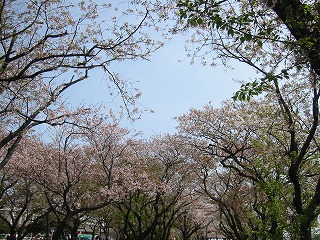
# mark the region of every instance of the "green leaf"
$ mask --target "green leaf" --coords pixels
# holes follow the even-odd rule
[[[231,28],[228,29],[228,34],[229,36],[233,36],[234,34],[234,30]]]
[[[252,35],[250,34],[244,34],[244,37],[246,41],[250,41],[252,39]]]
[[[197,24],[200,25],[203,23],[203,19],[202,18],[198,18],[197,20]]]

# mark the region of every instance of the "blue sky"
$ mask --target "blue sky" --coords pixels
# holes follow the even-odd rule
[[[244,64],[235,63],[233,64],[234,69],[226,71],[223,66],[204,66],[198,61],[191,65],[184,47],[186,39],[190,38],[189,33],[187,36],[179,35],[175,35],[171,41],[158,51],[152,54],[150,61],[125,61],[118,63],[112,63],[109,70],[117,72],[125,79],[130,79],[142,93],[138,106],[151,109],[155,112],[145,112],[141,117],[141,119],[132,123],[128,121],[123,121],[123,126],[127,127],[134,130],[144,132],[144,136],[147,138],[155,134],[173,133],[177,124],[173,118],[188,112],[189,108],[200,108],[210,101],[219,108],[221,101],[232,98],[233,93],[239,89],[239,85],[233,81],[234,78],[248,80],[255,77],[255,73]],[[103,73],[91,73],[89,79],[73,87],[69,92],[68,100],[75,106],[82,102],[89,104],[107,103],[117,112],[117,106],[113,103],[108,103],[110,100],[109,91],[103,78]]]
[[[203,66],[199,61],[190,66],[190,59],[186,58],[187,54],[184,49],[186,37],[182,36],[176,36],[171,42],[158,51],[153,54],[149,61],[132,61],[122,62],[113,66],[111,70],[119,72],[122,77],[136,81],[135,87],[139,88],[142,93],[142,97],[137,101],[142,105],[153,110],[154,113],[147,112],[142,115],[141,119],[132,123],[126,121],[122,122],[124,126],[137,131],[142,131],[147,138],[155,134],[173,133],[175,131],[176,121],[171,118],[187,113],[190,108],[200,108],[210,101],[218,108],[222,100],[230,99],[234,92],[239,89],[239,84],[235,83],[234,78],[247,80],[246,79],[254,78],[254,72],[248,69],[247,65],[235,63],[232,70],[227,70],[222,66],[213,67],[209,66]],[[76,89],[79,94],[74,95],[74,90],[70,99],[77,102],[82,100],[88,103],[92,103],[107,102],[110,98],[105,82],[97,80],[92,82],[85,82]],[[110,107],[115,108],[111,103]]]

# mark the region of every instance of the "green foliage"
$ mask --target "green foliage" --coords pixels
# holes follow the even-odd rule
[[[201,0],[187,0],[183,1],[179,1],[177,5],[179,9],[179,15],[182,20],[186,20],[189,25],[193,27],[197,27],[204,24],[206,26],[213,28],[217,30],[223,30],[227,32],[230,37],[235,37],[236,40],[240,40],[242,42],[249,41],[253,40],[259,42],[260,46],[262,43],[261,39],[265,37],[273,31],[273,28],[271,27],[261,29],[259,33],[254,35],[250,33],[249,26],[253,23],[257,23],[257,17],[262,15],[265,13],[261,10],[257,11],[251,11],[243,12],[235,14],[231,14],[226,16],[221,10],[225,1],[219,1],[211,0],[207,1]]]
[[[243,101],[250,101],[251,97],[257,96],[261,94],[267,90],[271,88],[272,82],[280,80],[284,78],[284,79],[288,79],[290,78],[289,69],[282,69],[280,73],[276,75],[270,74],[266,74],[266,76],[258,80],[252,81],[254,82],[249,82],[241,85],[240,89],[236,92],[232,98],[235,102],[236,100]]]
[[[252,96],[256,96],[262,93],[268,86],[265,82],[261,82],[255,81],[254,82],[250,82],[242,85],[240,89],[240,90],[237,91],[232,98],[236,101],[236,100],[243,101],[250,101],[250,100]]]
[[[265,220],[263,221],[257,217],[253,217],[252,221],[255,222],[256,226],[257,226],[251,234],[250,239],[282,239],[284,230],[287,228],[287,224],[285,218],[283,202],[280,197],[283,193],[284,189],[283,188],[283,184],[279,181],[275,180],[271,180],[270,182],[261,181],[257,182],[262,192],[266,194],[266,202],[262,203],[260,207],[267,217],[269,222],[277,222],[277,227],[271,233],[269,229],[270,225],[266,224]]]

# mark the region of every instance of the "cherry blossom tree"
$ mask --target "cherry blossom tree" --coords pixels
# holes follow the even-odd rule
[[[47,201],[55,201],[49,204],[62,204],[58,209],[59,216],[63,217],[63,221],[59,221],[62,228],[65,228],[67,221],[73,221],[73,238],[75,235],[80,223],[85,223],[95,225],[99,224],[100,220],[98,216],[112,209],[112,205],[125,198],[127,192],[136,188],[138,182],[145,180],[145,175],[141,172],[139,163],[135,163],[135,153],[134,149],[137,144],[135,138],[135,134],[132,135],[128,129],[119,127],[119,121],[112,113],[105,118],[101,115],[96,115],[91,118],[78,118],[77,120],[81,125],[90,126],[85,128],[81,127],[63,127],[61,132],[57,135],[56,149],[60,149],[58,161],[52,164],[55,174],[59,178],[46,186],[46,191],[50,194]],[[57,228],[55,232],[57,238],[61,235],[62,231]],[[147,186],[149,181],[142,182]],[[52,187],[59,182],[57,188]]]
[[[66,127],[56,135],[60,137],[50,144],[43,144],[39,143],[29,144],[24,147],[19,147],[17,153],[12,156],[16,165],[15,172],[22,172],[31,182],[37,186],[38,191],[37,196],[41,199],[44,204],[40,209],[47,209],[50,213],[51,228],[55,227],[53,239],[57,239],[65,236],[66,230],[70,231],[75,229],[75,234],[80,223],[85,218],[87,213],[103,207],[109,203],[110,199],[104,195],[102,190],[105,186],[105,181],[100,182],[101,178],[94,177],[104,174],[100,165],[95,163],[87,153],[86,148],[79,143],[79,135],[72,129]],[[15,175],[15,179],[19,179],[19,175]],[[27,211],[32,210],[27,208]]]
[[[126,224],[119,224],[120,238],[131,239],[168,239],[175,236],[177,237],[181,235],[178,230],[180,226],[181,220],[188,213],[188,221],[189,237],[193,235],[206,227],[206,222],[197,207],[198,197],[193,195],[196,184],[194,180],[192,168],[187,164],[189,157],[182,147],[183,142],[174,136],[167,135],[162,137],[156,136],[147,142],[143,142],[135,148],[136,156],[132,158],[131,163],[137,171],[134,175],[137,182],[135,186],[128,189],[123,200],[118,202],[116,206],[119,213],[117,216],[121,223]],[[193,225],[189,220],[192,220]]]
[[[45,200],[41,189],[37,184],[30,176],[27,171],[23,168],[24,162],[19,160],[19,157],[5,166],[2,176],[1,193],[1,211],[0,217],[8,226],[11,232],[17,233],[17,238],[21,239],[30,233],[37,231],[42,222],[45,222],[47,217],[50,213],[50,209]],[[35,138],[23,139],[22,143],[26,148],[30,148],[31,151],[40,150],[43,146],[40,140]],[[20,149],[16,152],[21,154],[26,153],[25,149]],[[20,155],[20,158],[27,157]]]
[[[287,209],[282,198],[278,199],[280,194],[279,183],[272,182],[256,184],[255,182],[239,176],[235,171],[222,171],[217,168],[211,168],[204,166],[199,169],[199,176],[202,182],[203,188],[203,192],[207,197],[208,204],[211,203],[211,210],[207,214],[211,214],[215,221],[212,221],[210,232],[213,235],[224,236],[231,239],[268,239],[269,235],[277,236],[278,239],[283,239],[282,227],[288,226],[286,222],[289,218],[285,211],[280,209]],[[278,214],[283,214],[280,218]]]
[[[134,149],[126,166],[130,166],[131,171],[126,174],[123,197],[115,203],[118,227],[118,233],[121,239],[168,239],[173,219],[172,214],[176,213],[174,209],[177,201],[181,196],[181,191],[178,190],[172,194],[170,187],[163,177],[163,168],[155,162],[154,158],[150,157],[151,148],[152,144],[140,142]]]
[[[311,239],[311,226],[316,219],[318,206],[317,200],[318,178],[316,172],[319,167],[316,160],[318,148],[317,142],[318,134],[313,128],[315,121],[313,109],[315,109],[314,100],[309,95],[309,91],[314,87],[302,82],[297,88],[296,84],[288,83],[279,88],[274,89],[267,94],[264,99],[247,103],[234,103],[226,102],[220,109],[216,109],[210,105],[205,106],[203,110],[192,110],[187,114],[179,118],[180,123],[179,127],[185,138],[203,154],[209,157],[209,161],[203,161],[204,157],[195,157],[202,167],[204,184],[208,183],[209,178],[212,173],[210,161],[219,162],[213,169],[230,171],[247,180],[242,182],[255,191],[256,195],[251,197],[253,202],[252,207],[260,206],[252,213],[257,225],[253,227],[261,230],[258,239],[262,236],[273,236],[282,237],[284,231],[289,232],[293,238]],[[211,191],[215,190],[215,185],[207,185],[205,189],[211,198],[219,202],[221,197]],[[259,219],[268,220],[264,224],[264,230],[259,227]],[[295,154],[291,153],[294,147]],[[240,189],[244,189],[241,183]],[[307,145],[309,149],[304,149]],[[286,106],[290,108],[282,108]],[[299,166],[299,170],[295,168]]]
[[[104,163],[95,157],[94,152],[101,150],[87,145],[83,146],[77,142],[83,140],[83,132],[68,132],[66,136],[61,138],[61,145],[58,145],[61,149],[54,155],[59,157],[53,162],[49,170],[52,176],[52,180],[46,184],[44,181],[41,185],[44,186],[47,201],[52,208],[56,219],[58,220],[58,224],[54,234],[54,238],[58,238],[64,235],[68,222],[72,222],[69,229],[73,229],[72,237],[75,237],[81,222],[88,220],[88,214],[107,206],[122,193],[113,182],[120,177],[115,172],[115,177],[112,176],[116,170],[106,171]],[[117,150],[122,148],[115,141],[117,133],[113,132],[109,135],[114,141],[109,147],[106,142],[105,147],[109,148],[109,152],[110,156],[116,156],[121,158]],[[48,176],[42,179],[47,182]],[[115,127],[110,129],[115,131]]]
[[[62,97],[66,90],[87,79],[94,80],[94,78],[105,79],[109,87],[111,93],[120,95],[127,110],[131,112],[137,98],[141,94],[127,81],[123,81],[118,74],[112,72],[111,63],[117,61],[147,59],[153,51],[162,46],[161,38],[153,40],[147,33],[154,26],[161,36],[161,25],[155,26],[165,14],[165,10],[158,1],[152,3],[147,1],[101,2],[89,1],[62,1],[58,0],[24,1],[10,0],[0,2],[1,40],[0,69],[0,88],[1,100],[0,104],[1,124],[1,132],[0,149],[3,150],[1,155],[0,170],[5,166],[13,154],[23,135],[36,126],[42,124],[54,125],[68,123],[75,124],[70,118],[70,116],[88,113],[88,107],[80,106],[74,109],[70,109]]]
[[[243,85],[239,91],[235,93],[234,100],[249,100],[254,96],[262,93],[269,94],[268,101],[273,102],[272,97],[278,99],[273,108],[280,112],[282,116],[276,116],[278,131],[274,130],[275,125],[270,124],[276,120],[270,120],[266,126],[270,126],[271,132],[266,131],[266,136],[279,144],[274,149],[283,148],[270,159],[276,159],[283,164],[277,165],[272,161],[275,168],[282,165],[281,169],[293,188],[290,201],[296,214],[294,226],[298,239],[311,239],[311,226],[318,214],[319,200],[317,192],[319,187],[308,183],[311,176],[315,177],[314,181],[319,182],[318,178],[313,175],[306,174],[305,169],[311,166],[317,168],[311,156],[315,156],[318,151],[317,147],[319,102],[319,17],[319,1],[287,1],[283,0],[271,1],[199,1],[195,0],[178,2],[180,18],[185,20],[183,27],[188,29],[195,28],[196,30],[191,42],[191,54],[194,58],[201,57],[203,63],[216,64],[220,59],[224,65],[228,65],[230,60],[235,60],[247,64],[257,71],[257,75],[254,81],[242,81]],[[249,151],[253,144],[243,145],[253,135],[251,127],[246,130],[242,130],[237,139],[231,139],[237,136],[238,123],[229,121],[233,129],[224,124],[225,131],[218,127],[216,119],[210,127],[217,130],[222,139],[230,138],[231,145],[214,140],[219,146],[224,145],[225,153],[229,151],[231,162],[223,161],[224,165],[237,171],[244,177],[251,178],[258,172],[260,167],[265,165],[266,158],[258,157],[265,160],[254,168],[256,161],[250,167],[242,168],[243,164],[241,154]],[[271,104],[262,100],[264,106],[269,109]],[[271,176],[277,181],[278,173]],[[254,119],[251,113],[247,112],[248,116]],[[261,126],[261,122],[256,121],[257,126]],[[235,119],[242,120],[232,114]],[[269,146],[265,151],[270,152]],[[235,154],[232,159],[231,154]]]

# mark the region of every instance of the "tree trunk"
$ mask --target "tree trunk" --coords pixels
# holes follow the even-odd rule
[[[306,223],[304,223],[302,222],[300,226],[300,240],[312,240],[311,229],[311,225]]]
[[[54,233],[52,237],[52,240],[59,240],[63,239],[65,227],[66,227],[66,223],[68,218],[66,216],[58,225],[56,228]]]

